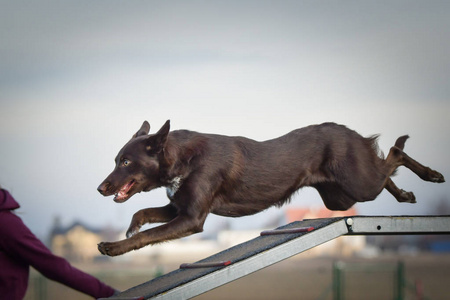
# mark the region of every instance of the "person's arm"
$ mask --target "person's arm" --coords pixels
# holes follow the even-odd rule
[[[52,254],[48,248],[25,226],[21,219],[12,213],[2,213],[0,224],[1,248],[10,256],[18,261],[22,261],[32,266],[41,273],[48,278],[59,282],[81,292],[96,298],[108,297],[114,294],[114,289],[103,283],[96,278],[70,265],[65,259]]]

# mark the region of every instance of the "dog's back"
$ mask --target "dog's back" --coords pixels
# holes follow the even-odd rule
[[[271,206],[284,204],[295,191],[304,186],[316,187],[328,201],[327,187],[335,194],[340,193],[341,203],[333,209],[345,209],[354,204],[356,198],[370,200],[376,196],[376,192],[371,186],[379,187],[379,183],[375,182],[372,178],[385,179],[377,174],[381,159],[377,156],[375,138],[367,139],[341,125],[326,123],[298,129],[278,138],[262,142],[258,142],[247,138],[197,133],[188,131],[174,131],[169,135],[167,148],[174,147],[180,149],[196,149],[199,157],[192,157],[189,164],[198,174],[191,174],[196,182],[195,186],[203,186],[204,192],[212,195],[211,211],[216,214],[228,216],[240,216],[256,213]],[[185,153],[180,153],[179,157],[186,157]],[[341,185],[340,190],[336,189],[336,184]],[[363,184],[365,189],[358,189]],[[363,180],[370,176],[371,180]],[[190,155],[194,152],[189,150]]]

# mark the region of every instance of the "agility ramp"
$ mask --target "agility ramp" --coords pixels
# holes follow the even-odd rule
[[[245,276],[307,250],[344,235],[390,235],[421,234],[450,234],[450,216],[352,216],[323,219],[313,219],[295,222],[289,224],[270,231],[263,231],[259,237],[230,248],[193,264],[182,264],[179,269],[132,288],[108,299],[123,300],[152,299],[188,299]]]

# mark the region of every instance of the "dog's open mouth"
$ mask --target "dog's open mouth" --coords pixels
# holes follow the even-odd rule
[[[129,198],[129,194],[128,194],[130,190],[134,185],[135,184],[135,180],[132,180],[126,184],[115,194],[114,201],[120,203],[125,201]]]

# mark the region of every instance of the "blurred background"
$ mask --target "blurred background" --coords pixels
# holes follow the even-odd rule
[[[48,240],[55,231],[73,228],[77,223],[96,230],[125,231],[134,212],[142,208],[164,205],[167,201],[164,189],[136,195],[126,203],[118,204],[98,193],[95,188],[114,168],[113,158],[146,119],[154,133],[169,118],[173,129],[188,129],[202,132],[244,136],[260,141],[277,137],[299,127],[330,121],[344,124],[365,136],[380,134],[379,145],[386,154],[399,135],[410,134],[405,150],[410,156],[448,176],[450,169],[448,150],[450,146],[450,84],[450,3],[446,1],[175,1],[45,1],[33,2],[0,0],[0,186],[9,190],[21,205],[20,216],[39,238]],[[368,215],[431,214],[449,214],[449,185],[424,182],[408,170],[401,168],[394,180],[402,189],[414,191],[418,204],[399,203],[385,191],[375,201],[356,205],[355,213]],[[272,209],[254,216],[234,219],[209,216],[201,237],[211,236],[224,228],[234,230],[254,230],[279,222],[291,209],[322,209],[323,203],[315,190],[306,187],[283,209]]]

